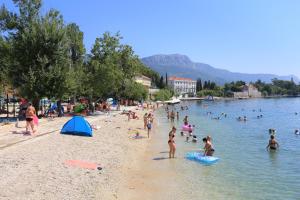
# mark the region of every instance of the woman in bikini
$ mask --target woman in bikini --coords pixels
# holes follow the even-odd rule
[[[204,156],[213,156],[214,151],[215,151],[213,147],[212,148],[211,137],[209,136],[205,137],[207,138],[203,138],[203,142],[205,143],[204,150]]]
[[[170,149],[169,152],[169,158],[174,158],[176,149],[175,142],[174,138],[175,139],[176,128],[173,126],[171,131],[169,133],[169,137],[168,144]]]
[[[34,122],[33,120],[36,113],[35,108],[31,105],[33,104],[29,104],[29,105],[26,111],[26,133],[32,134],[31,133],[30,133],[29,129],[31,128],[33,133],[32,133],[33,134],[37,131],[34,128]]]

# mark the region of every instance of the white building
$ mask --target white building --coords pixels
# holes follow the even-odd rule
[[[175,93],[180,95],[189,94],[196,95],[196,81],[188,78],[182,78],[173,76],[168,78],[168,85]]]

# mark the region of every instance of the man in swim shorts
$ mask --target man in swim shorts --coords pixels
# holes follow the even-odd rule
[[[277,150],[275,149],[279,148],[279,144],[278,143],[275,139],[275,137],[276,136],[272,135],[270,137],[269,143],[266,148],[272,150]]]

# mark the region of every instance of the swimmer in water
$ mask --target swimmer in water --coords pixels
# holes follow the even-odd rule
[[[296,129],[295,132],[296,135],[300,135],[299,129]]]
[[[276,136],[272,135],[270,137],[269,143],[266,148],[272,150],[277,150],[275,149],[279,148],[279,144],[278,143],[275,139],[275,137]]]

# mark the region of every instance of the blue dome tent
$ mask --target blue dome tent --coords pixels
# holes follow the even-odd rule
[[[92,137],[92,128],[90,124],[81,116],[74,116],[74,117],[64,124],[64,125],[61,131],[61,134],[67,134],[84,136],[88,136]]]

